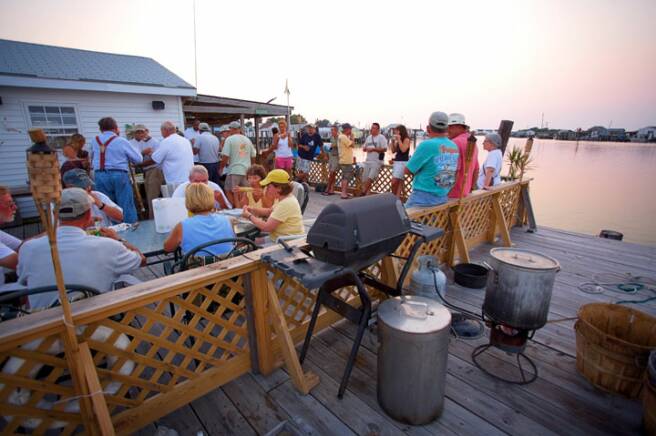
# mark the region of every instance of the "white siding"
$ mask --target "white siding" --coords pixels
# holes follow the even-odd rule
[[[80,133],[86,137],[88,144],[99,133],[97,121],[104,116],[114,116],[123,132],[125,124],[141,123],[146,125],[153,137],[160,138],[160,124],[166,120],[174,121],[183,131],[183,115],[180,97],[136,94],[123,94],[104,92],[55,90],[24,88],[0,87],[0,97],[2,101],[0,108],[0,185],[13,186],[25,186],[27,182],[27,173],[25,163],[25,150],[31,145],[27,131],[30,126],[26,108],[28,104],[37,103],[59,105],[71,105],[75,107]],[[165,101],[165,110],[152,110],[153,100]]]

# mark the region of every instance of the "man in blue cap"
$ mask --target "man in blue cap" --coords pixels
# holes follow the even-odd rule
[[[101,192],[93,190],[94,183],[83,169],[73,169],[68,171],[64,174],[63,181],[66,188],[80,188],[87,192],[91,200],[91,215],[95,222],[102,227],[107,227],[123,221],[123,210],[107,196]]]

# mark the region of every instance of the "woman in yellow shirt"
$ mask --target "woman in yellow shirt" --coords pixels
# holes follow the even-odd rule
[[[263,166],[255,164],[248,168],[246,174],[247,180],[250,186],[246,187],[234,187],[235,204],[234,207],[237,208],[248,206],[252,208],[258,208],[271,209],[274,203],[274,199],[270,195],[266,195],[264,190],[260,184],[260,182],[266,178],[266,171]]]
[[[242,216],[249,220],[258,228],[262,231],[270,233],[271,240],[276,241],[280,236],[304,235],[304,228],[301,209],[296,197],[292,193],[292,186],[287,172],[281,169],[277,169],[270,172],[265,179],[260,182],[260,185],[266,187],[265,192],[265,196],[278,200],[271,209],[244,207]]]

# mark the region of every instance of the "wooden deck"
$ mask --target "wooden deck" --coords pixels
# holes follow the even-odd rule
[[[488,377],[472,364],[471,353],[475,346],[488,342],[486,337],[472,341],[452,338],[449,348],[445,411],[440,418],[428,426],[412,427],[392,420],[381,410],[376,397],[376,337],[370,331],[365,337],[344,398],[340,401],[336,395],[354,333],[354,327],[345,321],[334,325],[314,338],[304,366],[320,376],[321,382],[308,396],[302,396],[294,389],[286,372],[281,369],[267,376],[247,374],[181,408],[141,430],[139,434],[153,434],[160,425],[174,429],[181,435],[203,433],[212,435],[233,434],[240,435],[265,434],[286,422],[302,434],[347,435],[401,434],[418,435],[441,434],[485,435],[504,434],[640,434],[642,414],[641,402],[604,393],[592,387],[575,369],[575,339],[572,321],[550,323],[537,332],[525,351],[537,364],[540,378],[529,386],[508,385]],[[514,246],[538,251],[558,259],[563,268],[557,277],[550,309],[550,321],[573,317],[582,304],[595,301],[612,302],[622,299],[639,299],[650,294],[624,295],[613,293],[594,295],[581,292],[577,287],[583,282],[593,280],[596,275],[611,272],[653,277],[656,273],[656,248],[608,240],[554,229],[540,228],[538,233],[528,233],[516,228],[511,233]],[[461,288],[449,281],[448,296],[453,303],[479,313],[485,291]],[[512,357],[496,350],[480,361],[501,375],[512,373],[515,368]],[[331,197],[321,197],[313,194],[306,216],[316,215]],[[472,250],[472,261],[485,260],[492,245],[484,245]],[[656,315],[656,300],[633,307]],[[161,273],[156,267],[139,273],[145,279]]]

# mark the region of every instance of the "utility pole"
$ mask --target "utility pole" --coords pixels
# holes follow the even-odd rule
[[[285,93],[287,97],[287,120],[288,126],[291,126],[291,120],[290,107],[289,100],[290,92],[288,86],[288,79],[286,79],[284,94]]]

